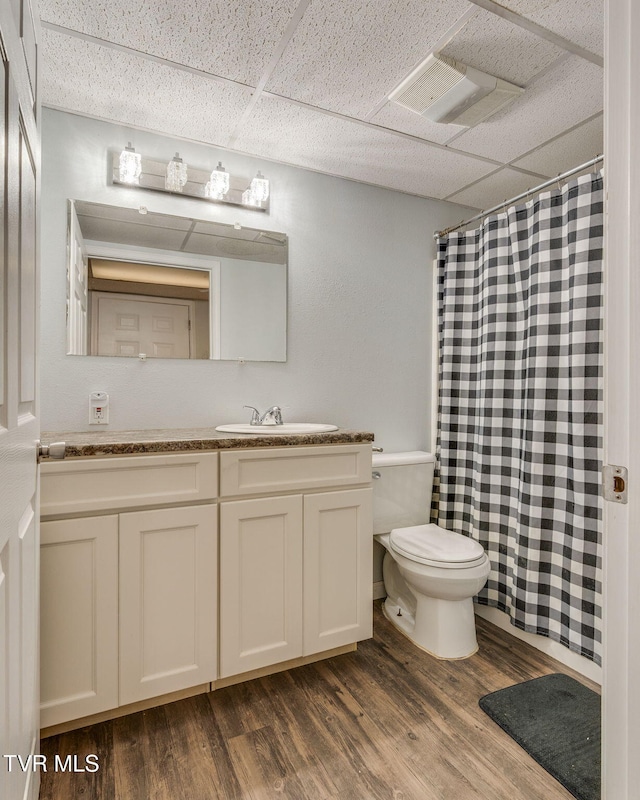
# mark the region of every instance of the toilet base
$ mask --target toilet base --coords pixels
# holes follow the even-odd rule
[[[387,620],[420,649],[441,660],[461,660],[474,655],[478,650],[475,626],[475,618],[472,598],[458,601],[436,599],[422,596],[417,598],[415,617],[408,609],[387,597],[383,604],[382,609]]]

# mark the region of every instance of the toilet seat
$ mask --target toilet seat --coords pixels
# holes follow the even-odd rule
[[[389,538],[389,546],[392,551],[412,561],[435,567],[452,569],[469,568],[481,564],[486,558],[486,553],[480,543],[469,537],[445,529],[435,524],[421,525],[395,529],[391,531]]]

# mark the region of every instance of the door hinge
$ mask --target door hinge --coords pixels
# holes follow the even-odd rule
[[[628,501],[628,471],[625,467],[614,465],[604,465],[603,470],[603,495],[606,500],[626,504]]]

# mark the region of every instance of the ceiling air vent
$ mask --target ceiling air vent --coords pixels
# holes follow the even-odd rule
[[[435,122],[456,124],[471,127],[486,119],[523,93],[520,87],[444,56],[432,54],[409,75],[389,96],[390,100]]]

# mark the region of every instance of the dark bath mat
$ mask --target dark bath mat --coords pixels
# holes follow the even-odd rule
[[[601,746],[600,696],[574,679],[562,674],[556,673],[521,683],[486,695],[479,700],[480,707],[485,712],[578,800],[600,800]]]

